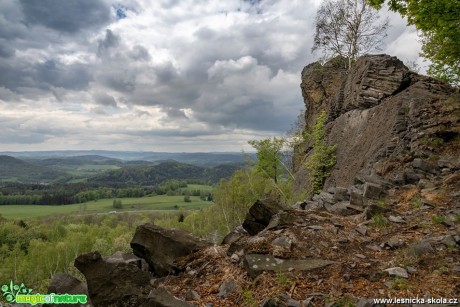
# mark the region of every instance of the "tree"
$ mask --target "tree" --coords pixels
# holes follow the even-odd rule
[[[122,201],[120,200],[114,199],[113,202],[113,208],[117,209],[121,209],[122,207]]]
[[[257,170],[264,174],[266,176],[273,179],[276,184],[279,176],[282,172],[281,161],[281,153],[285,140],[282,138],[278,138],[274,137],[273,139],[269,138],[258,141],[254,140],[247,142],[257,150],[257,157],[258,159]]]
[[[389,18],[377,24],[379,18],[377,10],[367,4],[366,0],[326,0],[320,7],[316,15],[314,42],[312,52],[321,49],[325,60],[338,56],[347,59],[347,67],[349,70],[357,57],[365,53],[380,49],[382,40],[386,35],[386,31],[389,26]]]
[[[403,16],[407,17],[409,25],[413,25],[421,31],[422,51],[421,55],[429,59],[432,63],[429,68],[428,73],[433,76],[458,86],[460,86],[460,1],[456,0],[366,0],[374,7],[380,9],[386,1],[391,11],[399,12]]]

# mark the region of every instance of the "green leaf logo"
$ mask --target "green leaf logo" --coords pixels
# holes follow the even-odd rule
[[[16,296],[19,294],[30,294],[32,291],[32,289],[27,289],[23,282],[19,285],[15,285],[11,279],[10,282],[9,286],[4,284],[1,288],[2,293],[6,300],[10,303],[15,303],[16,301]]]

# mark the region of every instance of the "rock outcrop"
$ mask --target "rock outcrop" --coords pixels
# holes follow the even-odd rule
[[[329,117],[327,143],[337,145],[337,162],[325,184],[325,188],[340,186],[346,187],[353,184],[359,173],[371,173],[375,168],[377,163],[385,159],[416,159],[418,154],[426,158],[431,154],[423,149],[431,139],[446,143],[460,135],[459,97],[458,91],[446,84],[411,72],[397,58],[386,55],[370,55],[359,58],[354,67],[347,74],[340,66],[329,64],[322,66],[312,64],[306,67],[302,73],[302,91],[307,109],[306,114],[306,130],[310,129],[322,111],[326,111]],[[308,178],[306,170],[298,164],[297,186],[305,188]],[[310,148],[305,148],[299,155],[308,155]],[[393,173],[382,175],[396,177],[405,175]],[[300,156],[296,161],[303,160]],[[329,82],[323,78],[330,78]]]
[[[149,265],[151,271],[158,276],[168,276],[166,275],[177,273],[179,269],[174,263],[177,258],[185,256],[191,253],[210,246],[210,243],[203,241],[188,233],[182,230],[176,229],[166,229],[149,223],[138,226],[131,242],[131,246],[135,255],[146,260]]]

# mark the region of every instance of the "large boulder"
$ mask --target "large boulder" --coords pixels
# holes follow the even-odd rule
[[[144,271],[140,270],[138,266],[121,262],[117,263],[111,263],[104,260],[101,256],[99,252],[96,251],[78,256],[75,260],[74,264],[77,269],[85,275],[87,281],[89,296],[94,306],[109,306],[123,302],[134,301],[141,297],[146,297],[151,290],[149,273]]]
[[[165,229],[159,226],[154,225],[150,223],[146,223],[137,227],[135,234],[130,244],[136,256],[145,259],[153,273],[159,276],[165,276],[177,273],[180,269],[173,263],[176,259],[187,255],[210,246],[211,244],[200,239],[183,230],[175,229]]]
[[[242,225],[245,230],[251,235],[255,235],[261,231],[268,226],[272,217],[276,214],[281,210],[287,209],[285,206],[274,200],[270,199],[264,200],[257,200],[249,210]]]

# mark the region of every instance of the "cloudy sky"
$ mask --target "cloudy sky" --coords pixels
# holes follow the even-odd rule
[[[192,152],[197,151],[237,151],[249,149],[247,140],[285,134],[303,107],[299,85],[301,69],[321,55],[311,53],[315,13],[322,0],[119,0],[19,0],[1,0],[0,5],[0,151],[95,149],[115,150]],[[385,41],[385,52],[422,65],[416,31],[397,15],[384,12],[390,18],[392,26]]]

